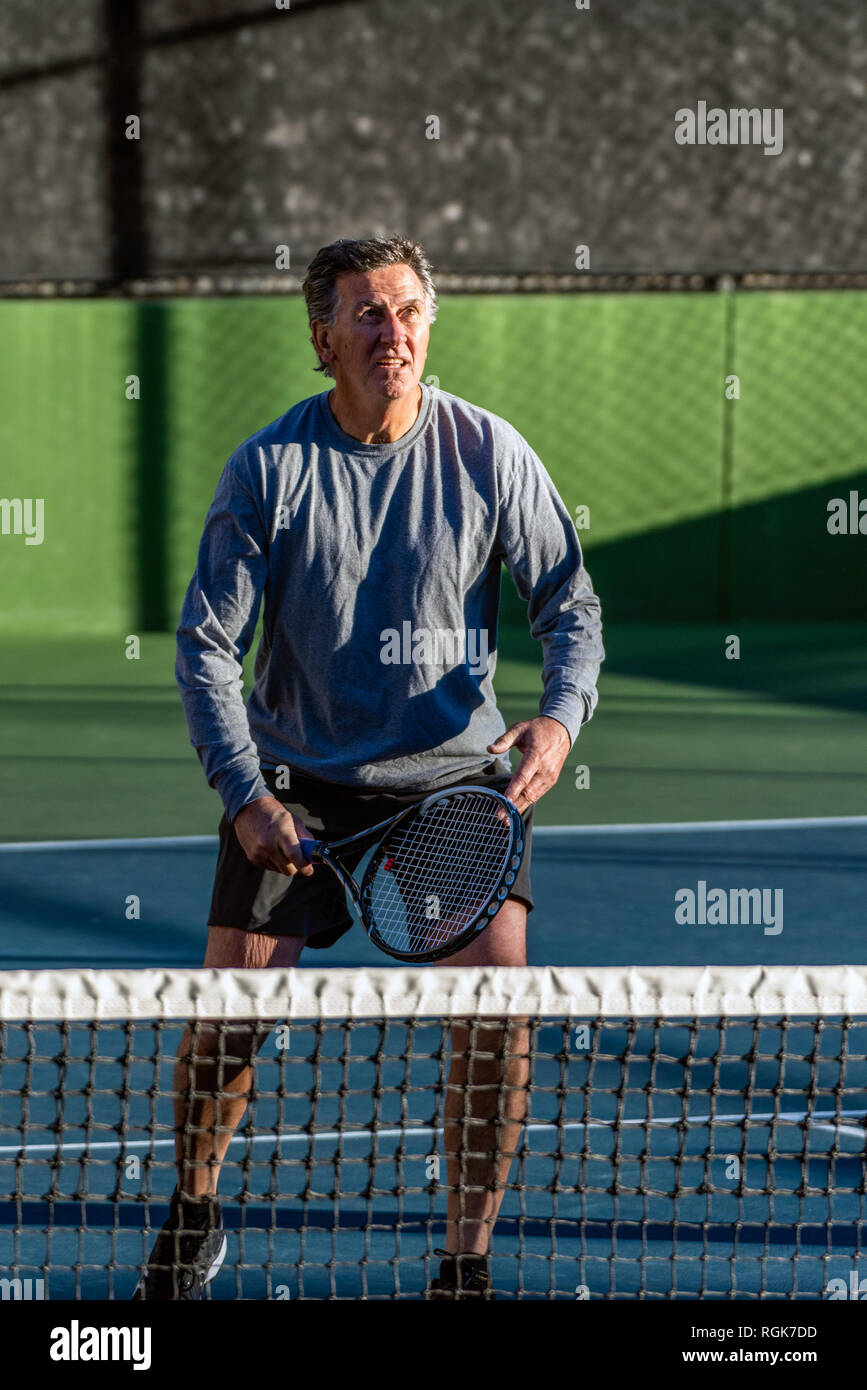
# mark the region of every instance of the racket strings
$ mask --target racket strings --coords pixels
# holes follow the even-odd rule
[[[514,840],[511,823],[498,815],[500,803],[487,796],[464,794],[435,803],[429,810],[397,827],[382,843],[368,881],[368,908],[379,937],[393,949],[422,954],[442,947],[461,935],[489,906],[510,867]]]

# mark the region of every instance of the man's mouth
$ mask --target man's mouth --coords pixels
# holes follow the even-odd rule
[[[394,367],[401,367],[407,364],[405,360],[393,357],[384,357],[376,361],[375,365],[379,366]]]

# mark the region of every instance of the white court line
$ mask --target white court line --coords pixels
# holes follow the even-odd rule
[[[203,836],[152,837],[47,841],[33,842],[5,842],[0,845],[0,853],[24,851],[33,852],[52,852],[68,850],[155,849],[182,847],[210,846],[218,844],[218,837],[214,835]]]
[[[731,831],[757,829],[790,829],[857,826],[867,826],[867,816],[840,816],[836,817],[805,817],[801,818],[676,822],[632,823],[605,825],[547,826],[534,827],[533,838],[544,836],[599,834],[681,833],[715,831]]]
[[[442,1129],[428,1126],[371,1130],[321,1131],[312,1134],[293,1132],[259,1134],[249,1138],[235,1135],[229,1145],[281,1144],[286,1142],[301,1143],[324,1141],[423,1137],[427,1138],[442,1135]],[[123,1152],[173,1147],[174,1139],[119,1142],[109,1141],[92,1143],[44,1144],[0,1147],[0,1159],[33,1157],[40,1154],[69,1156],[100,1151]],[[668,1117],[622,1119],[618,1121],[576,1121],[563,1124],[527,1124],[522,1132],[558,1134],[576,1130],[610,1130],[614,1128],[635,1128],[677,1126],[684,1120],[680,1114]],[[804,1111],[745,1115],[744,1113],[688,1116],[686,1122],[692,1126],[740,1124],[747,1120],[751,1124],[772,1122],[802,1124],[808,1117]],[[867,1104],[864,1111],[833,1111],[815,1112],[810,1118],[811,1127],[824,1131],[850,1134],[863,1140],[867,1124],[847,1125],[839,1121],[849,1118],[860,1118],[867,1113]],[[597,1159],[606,1155],[592,1155]]]
[[[838,816],[771,819],[672,822],[541,826],[534,827],[534,838],[543,837],[619,834],[675,833],[764,829],[790,829],[859,826],[867,826],[867,816]],[[53,852],[67,850],[151,849],[212,846],[219,842],[216,835],[194,836],[120,838],[0,843],[0,852]]]

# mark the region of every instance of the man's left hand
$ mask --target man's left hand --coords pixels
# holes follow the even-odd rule
[[[538,716],[532,719],[515,723],[487,748],[490,753],[501,755],[514,746],[524,755],[503,795],[513,802],[521,813],[541,798],[556,782],[571,748],[571,737],[562,723],[548,716]]]

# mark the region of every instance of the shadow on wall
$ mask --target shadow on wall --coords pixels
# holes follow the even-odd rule
[[[606,672],[711,688],[741,695],[854,712],[867,711],[867,623],[755,623],[747,621],[727,624],[609,624],[606,633]],[[725,659],[726,639],[733,632],[741,639],[740,660]]]
[[[608,621],[730,621],[741,620],[802,622],[867,620],[867,534],[829,534],[828,504],[833,497],[848,500],[851,491],[867,502],[867,470],[826,481],[802,490],[596,545],[590,531],[581,534],[587,564]],[[526,608],[509,583],[504,590],[504,622],[522,623]]]

